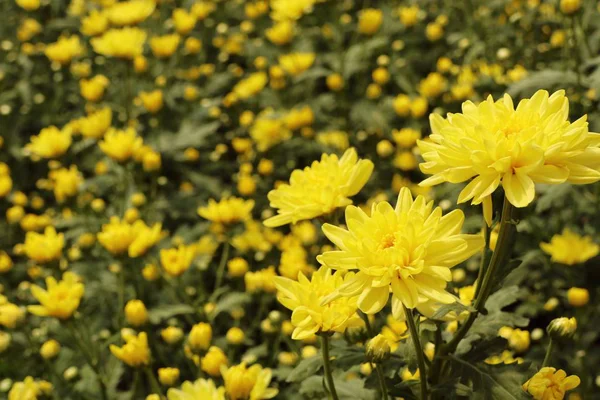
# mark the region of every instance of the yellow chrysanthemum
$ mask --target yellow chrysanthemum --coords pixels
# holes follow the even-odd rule
[[[247,368],[245,362],[228,368],[224,366],[221,367],[221,371],[224,381],[226,392],[229,400],[254,400],[271,399],[279,393],[277,389],[268,387],[270,383],[272,375],[272,371],[267,368],[263,368],[257,364]]]
[[[359,160],[355,149],[351,148],[347,150],[341,158],[334,154],[329,155],[323,154],[320,161],[314,161],[311,166],[301,170],[294,170],[291,175],[289,184],[282,184],[276,189],[269,192],[268,197],[271,207],[278,208],[278,214],[264,221],[265,226],[275,227],[328,214],[340,207],[344,207],[352,203],[349,197],[356,195],[369,179],[373,170],[373,163],[368,160]]]
[[[113,216],[108,224],[102,225],[102,231],[97,234],[97,238],[101,245],[111,253],[116,255],[121,254],[128,250],[131,243],[135,240],[136,234],[133,229],[133,226],[125,221],[121,221],[118,217]]]
[[[118,162],[122,162],[126,161],[142,148],[143,144],[143,139],[137,135],[136,131],[132,128],[128,128],[124,130],[119,130],[112,128],[106,132],[103,141],[99,142],[99,146],[104,153]]]
[[[48,45],[45,49],[45,55],[52,61],[57,62],[63,65],[70,63],[73,58],[79,56],[84,52],[84,48],[82,45],[78,36],[74,35],[69,37],[60,37],[57,42]]]
[[[82,297],[84,293],[84,286],[77,275],[71,272],[65,272],[61,281],[57,282],[53,277],[47,277],[46,280],[47,291],[36,285],[31,285],[31,294],[39,301],[40,305],[34,305],[28,306],[28,311],[33,314],[40,316],[46,316],[58,318],[64,320],[70,318],[79,306]]]
[[[62,168],[50,171],[49,174],[50,181],[52,182],[54,194],[57,201],[60,203],[64,201],[69,197],[75,196],[78,192],[80,187],[84,182],[82,174],[75,165],[71,165],[70,168]]]
[[[199,399],[208,400],[225,400],[225,387],[217,387],[213,381],[209,379],[199,379],[193,382],[187,381],[182,384],[180,389],[169,389],[167,393],[167,400],[195,400]]]
[[[144,30],[137,28],[131,28],[128,27],[120,29],[110,29],[101,36],[91,39],[91,44],[95,52],[107,56],[120,58],[131,59],[142,54],[147,35]]]
[[[134,222],[132,229],[135,238],[128,247],[128,256],[134,258],[139,257],[145,254],[148,250],[162,239],[165,234],[162,230],[162,223],[157,223],[151,226],[146,225],[143,221],[139,220]]]
[[[121,26],[134,25],[143,21],[147,18],[154,12],[156,5],[155,1],[151,0],[131,0],[127,1],[116,3],[106,10],[107,17],[114,26]]]
[[[323,299],[342,285],[354,280],[356,274],[348,273],[344,276],[342,271],[334,272],[326,267],[322,267],[313,274],[310,280],[302,273],[298,273],[298,281],[283,277],[275,277],[275,285],[278,291],[277,298],[280,303],[292,311],[292,323],[295,328],[291,337],[296,340],[301,340],[321,332],[343,332],[349,327],[359,326],[363,323],[357,313],[357,296],[351,297],[342,297],[335,300],[326,305],[321,304]]]
[[[279,62],[281,66],[289,75],[296,76],[300,74],[310,68],[313,64],[316,58],[315,53],[290,53],[292,54],[281,55],[279,58]]]
[[[148,364],[150,360],[150,351],[148,345],[147,334],[144,332],[140,332],[137,336],[131,333],[124,334],[123,337],[126,343],[121,347],[110,344],[110,350],[113,355],[130,366],[134,367]]]
[[[202,217],[212,222],[224,224],[231,224],[247,220],[251,217],[251,213],[254,206],[254,200],[245,200],[235,197],[231,197],[222,199],[218,202],[213,199],[209,199],[207,206],[198,208],[198,214]]]
[[[70,146],[72,141],[71,134],[71,130],[66,128],[60,131],[56,126],[51,126],[41,130],[37,136],[32,136],[29,143],[25,146],[25,150],[38,157],[49,159],[58,157],[64,154]]]
[[[64,246],[64,236],[62,233],[58,234],[53,226],[49,226],[45,228],[44,234],[33,232],[27,232],[23,248],[25,255],[30,259],[39,264],[57,260],[62,256],[62,250]]]
[[[294,1],[282,0],[271,0],[270,5],[272,11],[270,15],[273,20],[278,21],[294,21],[299,19],[306,13],[310,12],[316,0],[298,0]]]
[[[239,99],[247,99],[255,95],[261,91],[265,86],[267,82],[267,77],[266,73],[262,72],[258,72],[251,74],[246,78],[237,83],[232,89],[232,93],[235,93]]]
[[[600,246],[593,242],[592,236],[581,236],[573,232],[565,227],[561,235],[554,235],[551,239],[550,243],[540,243],[540,247],[543,251],[551,256],[552,261],[568,265],[573,265],[582,263],[596,256],[600,251]]]
[[[586,115],[571,124],[568,120],[569,103],[564,91],[559,91],[549,96],[547,91],[540,90],[530,99],[521,100],[515,110],[511,97],[506,93],[502,99],[495,101],[491,97],[477,105],[469,101],[462,104],[462,113],[448,114],[446,119],[437,114],[432,114],[430,118],[432,133],[429,140],[419,141],[418,145],[426,162],[420,165],[422,172],[433,175],[420,184],[428,187],[444,182],[458,183],[471,180],[458,197],[459,204],[472,199],[472,204],[484,203],[484,213],[487,222],[491,224],[491,195],[501,183],[507,198],[515,207],[525,207],[533,201],[535,194],[535,183],[559,184],[566,181],[576,184],[587,184],[600,180],[600,134],[589,132]]]
[[[575,375],[568,376],[564,370],[556,370],[556,368],[550,367],[544,367],[537,372],[533,377],[523,384],[523,390],[531,394],[534,399],[539,400],[563,400],[566,391],[573,389],[579,386],[580,382],[580,378]]]
[[[395,209],[387,202],[373,203],[370,217],[358,207],[350,206],[345,209],[347,230],[328,224],[323,225],[323,232],[340,250],[326,252],[316,258],[320,263],[335,269],[359,271],[356,275],[326,299],[330,301],[340,296],[358,296],[358,307],[367,314],[378,313],[387,303],[391,291],[392,293],[392,313],[397,320],[403,317],[403,305],[411,309],[431,300],[441,303],[452,303],[457,299],[445,290],[447,283],[452,280],[451,268],[469,258],[484,246],[484,238],[480,235],[460,234],[465,215],[461,210],[454,210],[443,217],[441,208],[433,208],[433,201],[427,202],[422,195],[413,200],[409,188],[401,188]]]
[[[152,52],[155,56],[159,58],[163,58],[171,56],[176,50],[180,42],[181,37],[177,33],[160,36],[155,36],[150,39],[150,45]]]
[[[105,107],[92,113],[87,116],[78,120],[80,133],[85,137],[98,139],[102,137],[106,131],[110,128],[112,120],[112,111],[109,107]]]

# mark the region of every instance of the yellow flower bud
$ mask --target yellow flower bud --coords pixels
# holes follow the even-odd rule
[[[208,351],[206,355],[201,359],[201,370],[213,377],[217,377],[221,375],[221,366],[227,366],[228,362],[227,358],[224,352],[219,348],[215,346],[211,346]]]
[[[40,355],[45,359],[51,359],[57,356],[60,351],[61,347],[60,343],[54,339],[50,339],[44,343],[43,344],[40,349]]]
[[[366,356],[370,361],[375,363],[379,363],[389,358],[391,350],[388,339],[381,334],[379,334],[368,341],[366,349]]]
[[[560,3],[560,10],[565,14],[572,14],[576,12],[580,9],[581,5],[581,0],[561,0]]]
[[[140,326],[146,323],[148,318],[148,313],[146,308],[144,304],[141,300],[130,300],[125,307],[125,316],[129,324],[133,326]]]
[[[4,251],[0,251],[0,273],[5,273],[11,270],[13,266],[13,264],[12,260],[8,254]]]
[[[176,343],[182,339],[184,335],[183,330],[180,328],[172,326],[166,328],[161,331],[161,336],[163,340],[169,344],[173,344]]]
[[[547,328],[547,332],[553,339],[566,338],[570,338],[574,335],[577,328],[577,322],[574,317],[570,318],[562,317],[551,320]]]
[[[0,331],[0,354],[6,350],[9,347],[12,340],[12,337],[10,333],[2,331]]]
[[[589,301],[589,294],[588,290],[584,288],[572,287],[567,292],[567,297],[569,304],[575,307],[581,307],[586,305]]]
[[[326,83],[328,88],[333,91],[340,91],[344,86],[344,81],[342,76],[338,73],[334,73],[329,75],[328,75],[326,79]]]
[[[188,339],[188,343],[193,351],[206,350],[209,348],[212,337],[212,328],[210,324],[206,323],[198,323],[193,326],[189,334]]]
[[[393,153],[394,152],[394,148],[392,144],[389,140],[383,140],[379,142],[378,141],[376,148],[377,154],[381,157],[387,157]]]
[[[248,270],[248,264],[246,260],[240,257],[236,257],[228,261],[227,265],[228,271],[229,276],[234,277],[242,277]]]
[[[156,265],[152,264],[146,264],[142,270],[142,275],[146,281],[153,281],[159,278],[160,276],[160,271],[159,269]]]
[[[180,372],[178,368],[166,367],[168,368],[158,368],[158,378],[161,384],[167,386],[172,386],[176,383],[180,376]]]
[[[226,336],[227,342],[230,344],[237,345],[242,344],[245,338],[245,335],[243,330],[237,327],[231,327],[227,332]]]

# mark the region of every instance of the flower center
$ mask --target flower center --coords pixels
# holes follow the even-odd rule
[[[385,235],[384,235],[381,242],[380,247],[381,245],[381,249],[386,249],[394,246],[395,245],[395,241],[396,239],[394,234],[390,233],[389,233]]]

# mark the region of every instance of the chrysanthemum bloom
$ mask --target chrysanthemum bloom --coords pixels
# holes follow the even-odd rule
[[[0,295],[0,325],[10,329],[14,329],[19,322],[23,319],[24,315],[24,310],[20,307],[15,304],[8,302],[5,296]]]
[[[54,194],[57,202],[61,203],[69,197],[75,196],[78,192],[80,187],[83,183],[83,177],[82,175],[75,165],[71,165],[70,168],[62,168],[50,171],[49,173],[49,177],[52,182]]]
[[[167,400],[195,400],[199,399],[212,400],[225,400],[225,387],[217,387],[213,381],[209,379],[199,379],[193,382],[187,381],[182,384],[180,389],[169,389],[167,393]]]
[[[91,36],[95,36],[105,32],[109,25],[109,20],[105,11],[92,10],[87,16],[81,19],[81,26],[80,31],[85,35]]]
[[[75,274],[71,272],[65,272],[61,281],[57,282],[53,277],[47,277],[46,280],[47,291],[36,285],[32,285],[30,290],[32,294],[41,304],[28,306],[28,311],[33,314],[40,316],[46,316],[53,317],[64,320],[70,318],[77,309],[84,293],[84,284],[80,282],[80,278]]]
[[[100,100],[104,95],[105,91],[108,86],[110,82],[106,76],[100,74],[96,75],[90,79],[81,79],[79,83],[80,87],[80,92],[82,96],[88,101],[92,102],[96,102]]]
[[[131,59],[142,54],[144,45],[146,40],[146,32],[138,28],[125,28],[121,29],[111,29],[99,37],[93,38],[90,42],[95,52],[107,56],[119,58]]]
[[[270,15],[274,21],[294,21],[300,19],[304,14],[308,14],[311,10],[316,1],[317,0],[299,0],[291,2],[287,0],[271,0],[270,5],[272,11]]]
[[[87,117],[81,118],[78,121],[80,131],[83,137],[98,139],[102,137],[106,131],[110,128],[112,120],[112,111],[108,106],[101,109],[90,113]]]
[[[152,0],[130,0],[116,3],[106,10],[107,17],[113,25],[118,26],[134,25],[143,21],[151,15],[154,11],[156,6],[156,2]]]
[[[600,134],[589,132],[586,115],[571,124],[568,120],[569,104],[563,90],[550,95],[541,89],[530,99],[523,99],[515,109],[511,98],[508,94],[496,102],[490,97],[478,105],[468,101],[462,104],[462,113],[448,114],[446,120],[437,114],[430,114],[432,133],[429,140],[418,141],[418,145],[426,162],[420,165],[422,172],[434,175],[420,183],[424,186],[432,186],[444,182],[458,183],[471,180],[458,197],[459,204],[472,199],[472,204],[483,204],[485,220],[490,224],[492,217],[492,194],[501,183],[508,201],[515,207],[525,207],[533,201],[535,194],[535,183],[559,184],[567,181],[576,184],[588,184],[600,180]]]
[[[160,258],[161,264],[166,273],[171,276],[178,276],[184,273],[190,266],[195,257],[195,250],[193,246],[188,246],[180,245],[178,248],[161,249],[160,254]]]
[[[277,389],[268,387],[270,383],[272,375],[272,371],[267,368],[263,369],[260,365],[256,364],[248,368],[246,367],[246,363],[242,362],[241,364],[227,368],[228,367],[221,367],[221,372],[224,380],[225,388],[229,400],[258,400],[274,398],[278,393]]]
[[[170,34],[166,35],[153,37],[150,40],[150,46],[153,53],[155,57],[160,58],[165,58],[171,56],[176,50],[180,42],[181,37],[177,34]]]
[[[291,339],[301,340],[321,332],[343,332],[350,327],[360,326],[362,322],[357,313],[357,295],[350,297],[340,297],[325,306],[321,304],[323,299],[341,286],[355,280],[355,274],[351,272],[343,276],[342,271],[334,272],[326,267],[322,267],[313,274],[310,280],[303,274],[299,272],[297,281],[282,277],[275,277],[275,285],[278,291],[277,298],[280,303],[292,311],[292,323],[295,327]]]
[[[265,36],[273,43],[277,45],[284,45],[290,43],[294,35],[294,22],[287,20],[286,20],[276,23],[270,28],[265,31]]]
[[[268,81],[267,76],[265,72],[257,72],[251,74],[247,77],[239,82],[233,87],[232,91],[239,99],[243,100],[252,97],[258,93],[264,88]]]
[[[551,321],[546,329],[551,338],[568,338],[572,337],[575,333],[577,329],[577,321],[575,317],[568,318],[566,317],[559,317],[561,318],[556,318]]]
[[[125,130],[119,130],[112,128],[106,132],[103,141],[99,142],[99,146],[104,153],[118,162],[123,162],[129,159],[138,151],[143,147],[143,139],[137,135],[136,131],[132,128],[128,128]]]
[[[139,220],[133,224],[132,229],[135,238],[128,247],[128,256],[134,258],[139,257],[146,253],[149,249],[161,240],[165,236],[165,232],[162,231],[162,223],[157,223],[151,226],[146,225],[143,221]]]
[[[23,381],[14,383],[8,395],[8,400],[36,400],[37,396],[42,395],[42,391],[39,384],[35,381],[33,377],[27,376]]]
[[[49,226],[45,228],[44,234],[33,232],[27,232],[23,248],[25,254],[29,259],[39,263],[47,263],[61,258],[64,245],[64,236],[62,233],[58,234],[53,226]]]
[[[251,213],[254,206],[254,200],[245,200],[235,197],[223,198],[218,202],[213,199],[209,199],[207,206],[201,207],[198,208],[198,214],[202,217],[212,222],[224,224],[231,224],[247,220],[251,217]]]
[[[359,160],[355,148],[347,150],[341,158],[334,154],[329,155],[323,154],[320,161],[314,161],[311,166],[300,170],[294,170],[291,175],[289,184],[283,184],[268,193],[270,206],[278,209],[278,214],[264,221],[264,225],[268,227],[274,227],[309,219],[328,214],[340,207],[344,207],[353,203],[349,198],[359,192],[369,179],[373,170],[373,163],[369,160]]]
[[[121,221],[118,217],[113,216],[108,224],[104,224],[102,227],[102,231],[97,234],[97,238],[101,245],[112,254],[116,255],[121,254],[128,250],[129,247],[136,237],[136,234],[133,229],[133,226],[129,224],[125,221]]]
[[[543,251],[551,256],[552,261],[568,265],[573,265],[583,263],[591,258],[595,257],[600,251],[600,246],[593,242],[592,236],[581,236],[573,232],[565,227],[561,235],[554,235],[551,239],[550,243],[540,243],[540,247]]]
[[[110,350],[113,355],[130,366],[134,367],[148,364],[150,360],[150,351],[148,345],[147,335],[145,332],[141,332],[136,336],[130,332],[122,335],[126,343],[121,347],[110,344]]]
[[[30,138],[30,142],[25,146],[25,150],[38,157],[49,159],[58,157],[64,154],[68,149],[72,141],[70,129],[59,130],[56,126],[51,126],[41,130],[39,134]]]
[[[82,46],[78,36],[74,35],[69,37],[60,37],[57,42],[47,45],[44,52],[47,57],[52,61],[57,62],[63,65],[70,63],[73,58],[82,54],[84,50],[83,46]]]
[[[531,394],[534,399],[539,400],[561,400],[564,398],[566,391],[573,389],[579,386],[580,382],[580,378],[575,375],[568,376],[564,370],[556,370],[556,368],[550,367],[544,367],[537,372],[533,377],[523,384],[523,390]]]
[[[262,112],[256,119],[249,131],[251,137],[254,141],[258,150],[262,152],[269,150],[272,147],[292,137],[292,132],[286,127],[284,121],[281,119],[272,117],[269,112]]]
[[[315,53],[290,53],[292,54],[281,55],[279,58],[279,62],[281,66],[288,74],[292,76],[296,76],[300,74],[310,68],[313,64],[316,58]]]
[[[140,92],[139,97],[143,106],[147,111],[151,113],[155,113],[162,109],[163,105],[163,94],[162,90],[159,89],[148,92],[144,91]]]
[[[328,224],[323,225],[323,232],[340,250],[326,252],[316,258],[320,263],[331,268],[345,270],[358,270],[357,274],[341,286],[325,300],[330,301],[340,296],[358,296],[358,307],[367,314],[378,313],[386,304],[392,291],[392,313],[396,319],[403,319],[403,305],[411,309],[430,300],[442,303],[451,303],[458,300],[445,290],[447,283],[452,280],[451,268],[469,258],[484,246],[484,238],[480,235],[460,234],[464,218],[463,211],[455,210],[442,217],[441,207],[433,208],[433,201],[427,202],[422,195],[413,200],[409,188],[401,188],[395,209],[387,202],[373,203],[370,217],[358,207],[348,206],[345,211],[347,230]]]

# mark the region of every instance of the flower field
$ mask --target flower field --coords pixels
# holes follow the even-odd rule
[[[0,12],[0,400],[264,400],[600,399],[600,133],[600,43],[600,4],[592,0],[381,0],[2,0]]]

